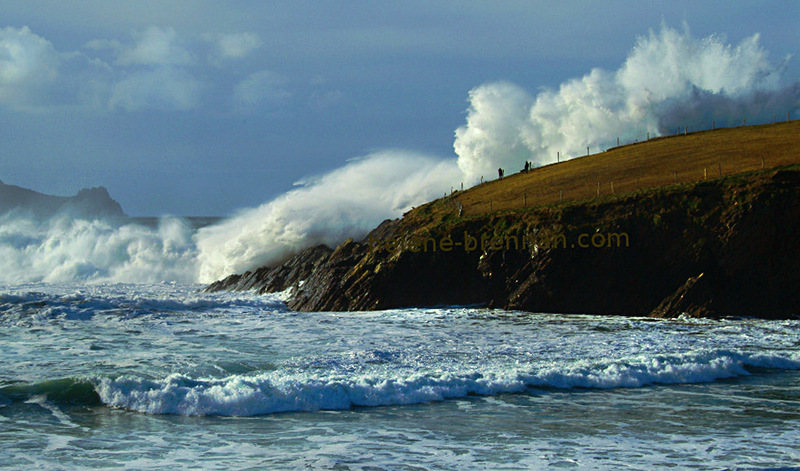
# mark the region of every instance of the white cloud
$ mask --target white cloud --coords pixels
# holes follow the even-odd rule
[[[263,44],[257,34],[249,33],[204,35],[202,41],[185,39],[173,29],[152,26],[136,33],[126,41],[115,39],[94,39],[85,43],[81,52],[58,51],[50,41],[34,33],[27,27],[0,27],[0,104],[17,111],[45,111],[57,106],[71,106],[98,111],[187,110],[200,107],[203,90],[211,83],[202,77],[219,76],[219,71],[212,71],[211,66],[218,66],[221,60],[242,59]],[[248,107],[282,103],[291,95],[285,88],[287,81],[281,75],[267,71],[259,71],[248,76],[234,87],[235,106]],[[196,57],[202,57],[209,53],[209,63],[197,62]],[[212,44],[213,51],[209,52],[206,42]]]
[[[200,104],[202,92],[204,87],[202,83],[183,70],[167,67],[135,73],[117,83],[114,87],[109,102],[109,109],[123,109],[129,111],[138,111],[146,109],[173,110],[187,110],[195,108]]]
[[[287,81],[284,77],[276,73],[266,70],[251,74],[246,78],[235,86],[234,91],[234,101],[239,106],[245,106],[249,107],[267,104],[274,105],[284,103],[292,94],[286,89]]]
[[[105,50],[120,51],[124,48],[121,42],[117,40],[101,39],[95,39],[97,40],[92,40],[86,43],[85,47],[92,50],[99,51]]]
[[[50,41],[34,33],[27,27],[0,27],[0,103],[15,111],[34,112],[41,112],[57,107],[104,107],[110,81],[110,68],[103,62],[79,52],[63,52],[56,50]]]
[[[31,32],[28,27],[16,28],[12,27],[0,28],[0,102],[16,107],[21,107],[32,101],[38,101],[35,96],[44,85],[51,83],[58,77],[58,69],[61,59],[51,43],[45,39]]]
[[[137,34],[137,42],[130,48],[122,50],[118,59],[119,65],[189,65],[194,63],[193,55],[184,46],[173,28],[162,29],[152,26]]]
[[[223,60],[234,59],[232,60],[241,59],[247,56],[255,50],[261,47],[263,43],[259,36],[255,33],[243,32],[244,33],[222,34],[209,34],[202,36],[206,41],[212,44],[213,49],[210,60],[214,63],[219,63]]]

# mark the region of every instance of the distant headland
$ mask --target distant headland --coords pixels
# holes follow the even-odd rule
[[[89,218],[100,217],[125,217],[126,215],[118,202],[111,198],[106,188],[102,186],[81,190],[74,196],[69,197],[48,195],[14,185],[5,184],[0,180],[0,215],[14,211],[23,214],[28,214],[38,218],[48,218],[58,214],[67,214],[72,216]]]
[[[503,177],[419,206],[398,219],[385,221],[361,241],[348,240],[334,249],[322,246],[305,250],[280,265],[231,276],[207,286],[207,290],[256,290],[263,293],[291,289],[288,307],[305,311],[365,310],[448,305],[477,305],[535,312],[668,317],[728,317],[793,318],[800,314],[800,197],[800,122],[783,123],[715,130],[650,140]]]

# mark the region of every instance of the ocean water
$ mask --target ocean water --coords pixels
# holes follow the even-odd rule
[[[295,313],[284,308],[283,294],[260,296],[249,293],[198,293],[200,285],[176,283],[35,283],[1,284],[0,290],[0,467],[11,469],[81,469],[104,468],[155,469],[535,469],[767,469],[800,467],[800,321],[722,320],[661,320],[540,314],[468,308],[410,309],[375,312]]]

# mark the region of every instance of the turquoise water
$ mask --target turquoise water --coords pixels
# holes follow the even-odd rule
[[[798,466],[800,434],[800,322],[744,320],[714,321],[637,319],[536,314],[461,308],[400,310],[365,313],[297,313],[286,310],[279,295],[199,294],[194,284],[31,284],[0,286],[0,465],[11,469],[166,468],[246,469],[534,469],[548,467],[583,469],[649,469],[655,467],[710,469],[758,469]]]

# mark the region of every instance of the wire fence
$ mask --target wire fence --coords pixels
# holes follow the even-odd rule
[[[585,172],[581,175],[553,175],[551,184],[544,178],[517,191],[496,191],[497,195],[480,201],[461,201],[460,192],[452,188],[447,199],[460,216],[570,202],[582,201],[677,185],[701,182],[743,173],[800,163],[800,154],[796,150],[792,152],[749,152],[744,149],[737,149],[745,155],[723,158],[700,158],[688,165],[685,158],[676,159],[675,168],[669,168],[669,163],[655,162],[648,168],[625,168],[613,169],[603,172]],[[491,183],[502,185],[510,176],[482,183],[478,187]],[[683,133],[692,134],[683,126]],[[541,167],[530,172],[541,171]],[[712,123],[713,130],[717,123]]]

